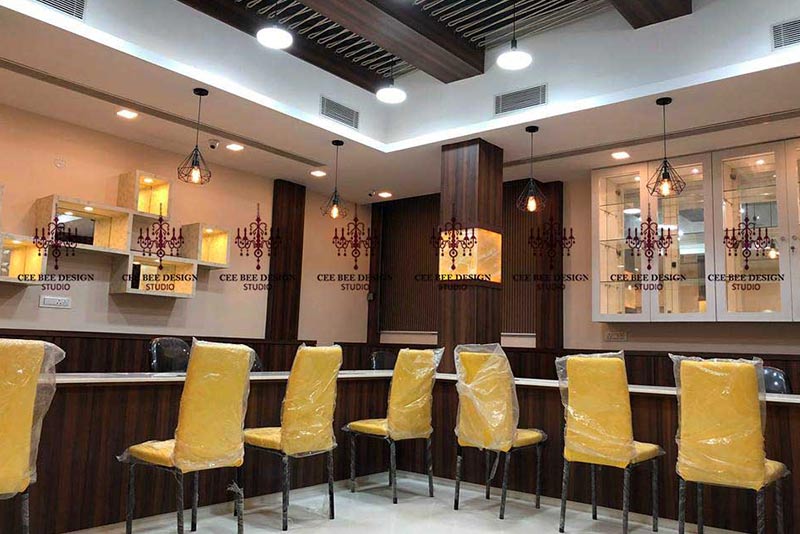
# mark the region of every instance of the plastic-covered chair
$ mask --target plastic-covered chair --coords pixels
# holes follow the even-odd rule
[[[0,499],[11,499],[20,494],[20,505],[22,509],[22,532],[29,533],[29,488],[37,479],[36,463],[43,420],[48,410],[55,392],[55,365],[64,358],[64,351],[51,343],[30,340],[0,339],[0,437]]]
[[[486,470],[486,499],[490,498],[491,482],[501,456],[505,459],[499,518],[504,519],[508,477],[512,452],[535,447],[537,455],[536,494],[536,508],[540,508],[541,480],[541,461],[542,447],[548,436],[539,429],[518,429],[519,411],[514,378],[507,358],[499,344],[481,345],[460,345],[455,348],[455,361],[457,373],[457,389],[459,400],[456,429],[457,443],[457,453],[454,509],[458,510],[464,446],[485,450]],[[491,459],[492,451],[496,454],[493,466]]]
[[[571,464],[576,463],[590,464],[591,471],[592,518],[597,520],[596,492],[596,479],[597,465],[624,469],[623,486],[623,533],[627,533],[630,504],[630,484],[633,468],[641,465],[650,464],[652,480],[652,519],[654,532],[658,530],[658,457],[665,453],[658,445],[634,441],[629,391],[623,352],[565,356],[555,360],[565,417],[564,458],[559,532],[564,532],[567,494]]]
[[[150,346],[151,372],[185,372],[188,366],[190,354],[190,345],[181,339],[174,337],[158,337],[151,340]]]
[[[191,530],[196,531],[198,499],[199,471],[221,468],[242,466],[244,456],[244,421],[249,393],[249,373],[255,355],[253,349],[244,345],[206,342],[194,340],[180,403],[178,423],[174,439],[163,441],[149,441],[129,447],[118,459],[129,464],[128,493],[126,520],[126,533],[131,534],[135,500],[134,487],[134,468],[138,465],[155,467],[173,473],[177,482],[177,530],[179,534],[184,532],[183,509],[183,474],[193,473]],[[239,534],[243,532],[242,510],[243,494],[238,485],[234,484]]]
[[[289,500],[291,459],[327,453],[327,468],[329,491],[329,518],[334,519],[333,474],[333,449],[337,446],[333,430],[333,421],[336,399],[338,373],[342,363],[342,349],[339,345],[316,347],[308,347],[303,344],[298,348],[288,380],[281,412],[281,426],[246,429],[244,435],[246,445],[252,449],[263,450],[281,457],[283,468],[282,483],[283,487],[282,530],[288,530],[288,508]]]
[[[678,447],[677,471],[679,478],[679,532],[684,533],[686,486],[688,481],[697,485],[698,532],[703,533],[703,489],[706,484],[756,491],[757,529],[758,534],[765,534],[765,489],[774,483],[776,494],[776,524],[778,533],[783,533],[783,507],[782,480],[790,474],[784,464],[766,458],[764,442],[765,415],[766,409],[763,365],[761,359],[745,360],[688,358],[669,354],[673,360],[679,407],[679,424],[676,440]]]
[[[788,378],[783,370],[773,367],[765,367],[763,369],[765,388],[766,393],[779,394],[791,394],[791,388]]]
[[[412,439],[426,439],[426,460],[429,488],[429,496],[433,497],[433,474],[431,448],[432,421],[432,397],[435,380],[436,370],[444,352],[444,348],[419,350],[404,348],[397,355],[391,383],[388,404],[387,417],[382,419],[369,419],[354,421],[345,426],[342,430],[350,435],[350,490],[355,493],[356,465],[356,437],[361,436],[386,440],[390,449],[390,482],[393,492],[393,503],[397,504],[396,455],[395,441]]]
[[[375,351],[370,354],[371,364],[371,370],[391,370],[395,367],[398,355],[390,351]]]

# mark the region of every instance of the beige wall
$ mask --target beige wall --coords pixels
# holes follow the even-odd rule
[[[247,337],[263,337],[267,293],[246,293],[232,285],[220,283],[216,271],[200,271],[195,299],[174,299],[132,295],[108,295],[111,261],[108,255],[79,252],[74,257],[61,261],[59,273],[89,273],[96,277],[93,283],[74,283],[70,292],[48,291],[44,293],[72,297],[72,310],[38,309],[41,288],[0,283],[0,326],[7,328]],[[32,205],[37,198],[57,194],[112,204],[116,204],[117,178],[120,173],[141,169],[166,177],[173,177],[178,163],[183,156],[7,107],[0,107],[0,184],[5,185],[0,230],[32,235],[34,223]],[[262,214],[269,221],[272,205],[272,180],[213,165],[214,177],[208,185],[201,187],[180,183],[174,185],[172,223],[184,224],[202,222],[230,228],[245,224],[250,213],[254,216],[256,199],[262,203]],[[231,271],[256,272],[249,258],[240,258],[235,247],[231,252]],[[65,160],[64,168],[57,168],[53,161],[57,158]]]
[[[682,352],[702,351],[711,352],[781,353],[800,354],[800,323],[655,323],[646,324],[616,323],[612,324],[592,323],[591,310],[592,295],[590,282],[567,284],[564,301],[564,344],[567,349],[631,349]],[[589,175],[565,182],[565,225],[573,227],[578,242],[570,258],[565,258],[565,272],[591,274],[591,183]],[[627,342],[605,342],[604,337],[607,330],[627,332]]]
[[[320,275],[366,276],[369,272],[369,258],[362,256],[359,260],[359,270],[354,271],[352,257],[338,257],[332,239],[335,227],[341,227],[352,221],[354,216],[353,204],[347,203],[348,215],[346,219],[336,221],[322,215],[320,209],[328,197],[307,191],[306,199],[299,327],[299,339],[316,339],[321,345],[335,342],[365,342],[367,333],[367,290],[342,290],[342,281],[320,281]],[[370,227],[370,206],[360,206],[358,214],[359,220],[364,222],[366,230]],[[366,280],[346,283],[365,286]]]

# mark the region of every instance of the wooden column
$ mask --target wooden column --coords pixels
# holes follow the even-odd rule
[[[367,343],[371,346],[380,344],[380,331],[381,293],[382,285],[380,278],[382,271],[383,221],[384,206],[380,204],[371,205],[371,235],[377,238],[377,245],[370,250],[369,264],[370,274],[370,287],[368,295],[368,320]]]
[[[563,289],[546,288],[535,289],[533,304],[534,310],[534,331],[536,335],[536,349],[563,349]],[[533,225],[541,226],[550,221],[559,226],[563,225],[563,182],[550,182],[540,184],[547,201],[541,212],[536,214],[536,221]],[[562,250],[558,249],[551,269],[549,257],[545,254],[534,257],[534,273],[542,273],[555,277],[564,275]]]
[[[481,139],[471,140],[442,147],[442,164],[440,221],[442,226],[454,216],[466,228],[481,228],[502,234],[502,173],[503,153],[502,149]],[[457,282],[465,289],[447,290],[449,283],[440,284],[439,299],[439,344],[446,348],[445,357],[439,369],[443,372],[454,372],[453,350],[457,344],[500,342],[502,309],[501,304],[501,285],[475,281]]]
[[[273,191],[272,227],[278,234],[281,240],[278,246],[273,249],[269,264],[269,274],[279,279],[272,281],[272,286],[268,293],[265,339],[272,340],[296,340],[298,335],[304,227],[304,214],[306,191],[304,186],[282,180],[275,180]]]

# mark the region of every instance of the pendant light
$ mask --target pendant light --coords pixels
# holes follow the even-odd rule
[[[194,148],[187,158],[178,166],[178,178],[184,182],[197,185],[203,185],[207,183],[211,180],[211,173],[199,149],[199,142],[200,122],[202,98],[208,95],[209,91],[204,88],[195,88],[193,92],[198,98],[198,111],[196,127],[196,143]]]
[[[517,49],[516,30],[516,2],[513,3],[512,24],[512,32],[511,49],[500,54],[497,58],[496,62],[499,67],[506,70],[520,70],[526,68],[531,64],[533,59],[531,55],[527,52]]]
[[[344,145],[344,141],[340,140],[335,140],[331,142],[336,151],[335,162],[335,183],[333,192],[321,209],[323,216],[329,216],[333,219],[343,218],[347,216],[347,211],[341,204],[338,189],[338,169],[339,151],[340,147]]]
[[[672,102],[672,98],[668,97],[663,97],[656,100],[657,105],[662,106],[663,137],[664,155],[663,160],[659,167],[648,182],[647,188],[651,196],[664,197],[677,196],[684,190],[686,183],[670,163],[667,157],[666,113],[666,106]]]
[[[546,205],[546,198],[544,194],[534,178],[533,169],[534,145],[534,134],[539,131],[539,126],[529,126],[524,129],[530,134],[530,157],[529,161],[530,169],[530,176],[527,184],[525,188],[516,200],[516,206],[519,210],[530,213],[540,211]]]
[[[392,62],[390,66],[390,76],[387,86],[383,87],[376,92],[376,96],[379,101],[389,104],[398,104],[404,102],[407,97],[406,92],[401,88],[394,86],[394,62]]]

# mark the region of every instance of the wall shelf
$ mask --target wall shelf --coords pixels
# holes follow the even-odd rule
[[[109,292],[113,294],[129,294],[175,298],[190,298],[194,297],[197,278],[197,264],[196,260],[174,257],[165,257],[162,262],[163,268],[159,270],[159,263],[157,258],[138,254],[131,254],[125,257],[114,258],[112,269],[112,281]]]
[[[34,244],[31,237],[7,233],[2,233],[0,237],[0,282],[24,285],[40,285],[41,281],[27,281],[18,279],[20,275],[40,275],[44,273],[46,268],[46,257],[40,255],[39,250]]]
[[[182,230],[185,241],[184,248],[186,257],[197,260],[198,267],[206,269],[223,269],[228,268],[230,251],[230,231],[204,223],[194,223],[182,226]]]
[[[172,181],[140,170],[119,175],[117,202],[118,206],[127,208],[139,215],[159,217],[160,213],[167,220],[171,213],[171,197]]]

